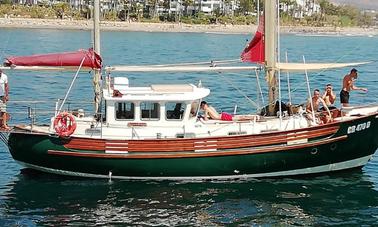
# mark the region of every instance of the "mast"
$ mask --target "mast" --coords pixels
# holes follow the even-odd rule
[[[94,51],[98,54],[100,54],[100,0],[94,0],[93,18],[94,28],[93,32],[94,42]],[[99,106],[101,94],[100,82],[101,76],[101,71],[99,70],[94,70],[93,80],[94,92],[94,100],[95,104],[94,108],[96,116],[99,112]]]
[[[265,65],[266,79],[268,84],[269,106],[269,115],[273,115],[274,113],[275,100],[277,99],[278,90],[277,89],[276,67],[277,59],[277,30],[276,19],[277,15],[276,4],[276,0],[266,0],[264,5],[265,23]]]

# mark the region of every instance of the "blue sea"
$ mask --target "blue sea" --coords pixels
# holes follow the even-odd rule
[[[174,182],[168,181],[133,181],[73,178],[41,173],[24,168],[12,159],[5,144],[0,144],[0,226],[85,226],[102,225],[106,226],[125,225],[184,225],[207,226],[239,225],[243,226],[260,225],[266,226],[287,225],[365,225],[378,225],[378,157],[374,157],[364,168],[335,173],[291,178],[257,179],[238,181]],[[101,33],[101,54],[105,65],[130,64],[168,64],[180,62],[198,62],[214,60],[237,59],[251,35],[242,35],[179,33],[109,32]],[[344,62],[371,61],[371,63],[357,67],[359,75],[356,85],[370,89],[367,93],[355,91],[351,95],[351,104],[367,104],[377,102],[378,37],[356,36],[341,36],[317,37],[292,35],[282,35],[280,49],[281,60],[285,61],[286,52],[290,62],[323,62]],[[266,94],[265,80],[263,74],[256,76],[255,72],[238,73],[192,73],[150,74],[132,73],[127,74],[131,86],[146,86],[150,84],[201,83],[212,91],[207,101],[219,110],[232,112],[236,104],[240,113],[254,112],[268,101],[260,97],[257,80],[262,84],[262,93]],[[8,109],[12,116],[10,124],[30,123],[27,112],[29,106],[37,113],[37,123],[49,123],[49,116],[54,110],[56,101],[63,98],[75,73],[7,71],[10,87],[10,99]],[[93,36],[87,31],[39,29],[0,29],[0,57],[68,51],[90,48]],[[93,99],[91,75],[86,72],[81,72],[69,96],[69,102],[82,102],[87,114],[93,111],[90,103]],[[322,92],[327,83],[332,83],[338,97],[342,78],[351,68],[344,68],[332,71],[309,72],[311,89],[319,88]],[[304,73],[290,74],[291,97],[293,103],[304,103],[307,95]],[[281,73],[281,81],[283,101],[288,101],[287,74]],[[125,75],[112,72],[112,76]]]

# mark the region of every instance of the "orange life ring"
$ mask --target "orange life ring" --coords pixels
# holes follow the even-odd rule
[[[63,112],[58,115],[55,118],[53,125],[56,132],[60,137],[67,137],[73,134],[77,126],[75,119],[73,115],[67,112]]]

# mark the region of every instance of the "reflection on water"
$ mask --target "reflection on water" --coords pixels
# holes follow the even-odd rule
[[[378,193],[369,179],[361,170],[354,170],[323,176],[277,179],[268,179],[225,182],[173,182],[110,181],[61,177],[28,170],[22,172],[6,185],[1,197],[0,213],[1,217],[0,225],[28,225],[32,224],[43,225],[111,225],[120,224],[153,225],[220,225],[235,224],[248,225],[261,224],[286,225],[343,224],[348,225],[377,223],[378,205]]]

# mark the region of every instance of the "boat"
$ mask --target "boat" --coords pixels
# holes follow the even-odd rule
[[[156,65],[148,66],[115,66],[103,67],[101,63],[99,41],[95,41],[95,49],[78,53],[65,53],[66,59],[62,58],[59,54],[8,58],[6,70],[28,70],[32,69],[43,70],[80,70],[84,68],[94,71],[94,77],[96,98],[95,115],[87,115],[81,110],[64,109],[64,100],[56,105],[56,109],[49,125],[15,125],[7,134],[6,142],[13,158],[23,166],[41,171],[63,175],[84,177],[147,180],[187,180],[230,179],[291,176],[324,173],[362,167],[371,159],[378,146],[378,105],[357,106],[335,110],[332,121],[317,120],[313,110],[313,120],[308,120],[301,110],[285,112],[281,103],[279,78],[280,72],[300,71],[307,75],[307,71],[346,67],[363,63],[282,63],[277,56],[276,5],[274,1],[265,1],[265,20],[260,20],[262,27],[257,31],[255,37],[242,53],[242,59],[247,62],[254,62],[260,65],[225,66],[214,61],[207,65],[201,64]],[[261,68],[265,71],[269,87],[269,104],[265,116],[255,116],[247,120],[205,120],[199,116],[201,102],[211,94],[209,89],[200,84],[154,84],[142,87],[133,86],[127,77],[117,75],[123,72],[195,72],[199,71],[220,72],[248,70],[258,72]],[[103,84],[99,85],[101,68],[105,72]],[[39,62],[30,62],[38,57]]]

